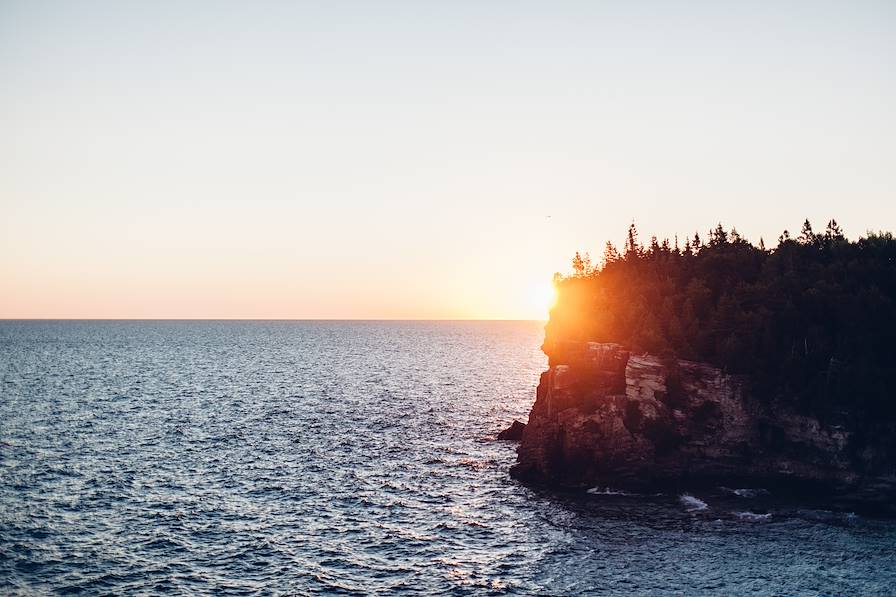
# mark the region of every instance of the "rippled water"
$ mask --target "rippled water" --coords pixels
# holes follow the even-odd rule
[[[540,352],[541,324],[519,322],[0,322],[0,593],[24,592],[278,594],[398,592],[444,594],[757,594],[778,595],[893,594],[896,590],[896,523],[775,503],[760,492],[719,491],[712,494],[630,496],[607,488],[564,494],[532,491],[508,478],[516,445],[493,440],[494,434],[514,418],[525,420],[545,358]]]

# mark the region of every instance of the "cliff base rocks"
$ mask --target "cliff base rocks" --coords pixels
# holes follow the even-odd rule
[[[526,424],[514,419],[512,424],[506,429],[500,432],[497,437],[498,440],[518,441],[521,440]]]
[[[638,490],[661,487],[685,488],[702,485],[775,488],[829,495],[838,502],[861,504],[896,515],[896,472],[890,464],[876,462],[873,454],[860,448],[855,433],[843,425],[800,414],[779,404],[759,403],[751,397],[749,383],[745,377],[729,375],[707,364],[631,354],[619,345],[589,342],[552,345],[550,369],[542,374],[528,424],[521,431],[518,459],[510,474],[526,483],[565,486],[606,486]]]

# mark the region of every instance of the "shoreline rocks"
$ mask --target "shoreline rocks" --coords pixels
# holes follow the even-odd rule
[[[500,432],[497,437],[498,440],[516,441],[520,441],[526,426],[526,424],[514,419],[512,424],[506,429]]]
[[[829,494],[837,498],[896,509],[896,477],[891,470],[876,470],[871,455],[854,450],[854,434],[840,425],[828,424],[780,405],[761,404],[751,396],[748,378],[730,375],[709,364],[632,354],[615,344],[565,342],[549,355],[551,366],[541,376],[528,424],[522,430],[517,462],[510,474],[525,483],[560,486],[609,486],[625,489],[714,485],[775,487]]]

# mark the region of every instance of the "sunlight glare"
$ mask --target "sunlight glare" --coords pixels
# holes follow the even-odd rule
[[[534,311],[540,315],[540,317],[546,319],[550,311],[556,303],[557,297],[556,289],[553,284],[549,283],[533,287],[530,293],[530,304]]]

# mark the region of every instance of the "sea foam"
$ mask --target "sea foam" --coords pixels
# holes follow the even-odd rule
[[[726,487],[720,487],[719,489],[727,493],[729,493],[742,498],[753,498],[770,495],[770,493],[767,489],[761,488],[744,488],[734,489]]]
[[[682,494],[679,498],[679,500],[686,508],[688,512],[693,512],[705,510],[708,508],[708,504],[704,501],[696,497],[689,494]]]
[[[772,513],[765,513],[763,514],[746,511],[744,512],[734,512],[734,515],[738,518],[742,520],[751,521],[759,521],[768,520],[772,517]]]
[[[620,490],[618,490],[608,487],[594,487],[587,490],[587,493],[594,495],[622,496],[628,496],[637,495],[631,493]]]

